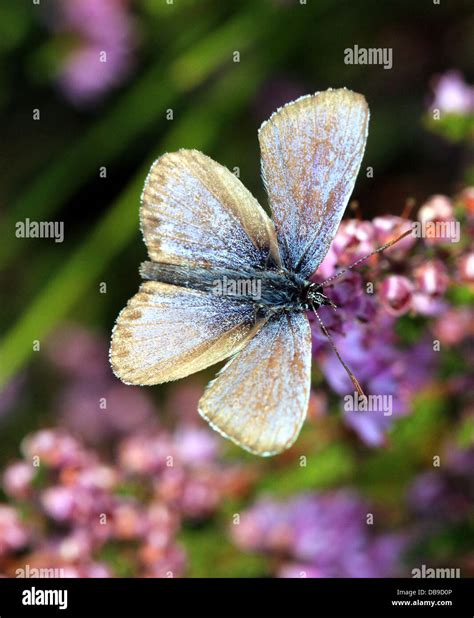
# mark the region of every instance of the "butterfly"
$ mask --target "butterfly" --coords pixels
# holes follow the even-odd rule
[[[304,96],[277,110],[259,129],[262,176],[271,208],[272,220],[234,173],[198,151],[188,149],[162,155],[151,167],[141,197],[140,224],[150,260],[141,264],[142,285],[118,316],[111,338],[110,361],[114,373],[126,384],[152,385],[179,379],[226,359],[231,359],[208,385],[198,405],[199,413],[216,431],[260,457],[278,454],[291,446],[299,434],[307,412],[310,390],[311,354],[311,328],[306,312],[320,307],[332,304],[320,285],[309,281],[325,256],[336,233],[358,173],[364,153],[368,131],[369,110],[364,96],[344,88]],[[259,294],[253,289],[216,285],[225,282],[259,282]],[[360,386],[343,362],[358,391]]]

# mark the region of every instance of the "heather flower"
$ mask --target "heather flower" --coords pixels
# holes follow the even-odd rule
[[[148,519],[141,506],[136,500],[130,499],[128,501],[124,500],[114,506],[112,510],[113,534],[116,538],[123,540],[130,540],[142,536],[148,528]]]
[[[156,428],[150,433],[133,435],[119,442],[112,460],[107,462],[63,430],[45,429],[29,436],[21,443],[25,459],[9,465],[3,476],[6,492],[21,505],[26,505],[32,516],[31,521],[21,523],[14,507],[0,506],[0,573],[11,574],[13,554],[19,547],[25,551],[25,563],[62,568],[69,577],[106,577],[119,575],[123,557],[127,572],[146,577],[176,577],[185,574],[186,554],[175,539],[185,520],[204,519],[211,516],[225,496],[239,494],[243,485],[236,482],[238,469],[219,463],[215,438],[207,439],[199,425],[178,422],[174,432]],[[110,551],[117,553],[117,562],[106,564],[100,557]],[[138,547],[130,559],[129,552],[130,541]]]
[[[474,87],[465,82],[461,73],[455,70],[450,70],[439,77],[434,87],[434,94],[431,106],[434,109],[438,109],[443,112],[448,113],[468,114],[474,112]]]
[[[163,578],[178,577],[182,576],[185,570],[186,558],[184,550],[178,546],[172,546],[167,548],[164,552],[159,552],[153,560],[147,560],[144,576]]]
[[[470,312],[464,309],[459,312],[460,322],[450,326],[446,322],[458,313],[449,313],[451,307],[447,295],[450,281],[456,278],[464,282],[470,275],[470,253],[462,249],[467,243],[447,243],[437,248],[437,240],[426,239],[433,257],[425,258],[426,248],[411,234],[388,250],[374,256],[323,287],[325,291],[338,308],[321,307],[318,311],[342,355],[368,396],[388,396],[391,404],[391,411],[357,411],[343,406],[343,398],[353,394],[354,386],[328,344],[317,320],[309,313],[313,331],[313,355],[331,389],[340,396],[344,422],[354,429],[363,441],[372,446],[386,445],[386,435],[396,417],[410,413],[413,397],[428,385],[441,356],[434,353],[431,336],[439,334],[439,340],[461,342],[473,331],[468,327]],[[328,255],[312,279],[316,282],[321,282],[408,229],[412,223],[403,217],[383,216],[371,222],[355,220],[341,224]],[[421,207],[418,216],[422,223],[455,222],[453,205],[447,196],[435,195]],[[398,320],[405,315],[407,320],[419,315],[427,318],[424,332],[416,342],[403,343],[403,329],[398,333]]]
[[[165,469],[167,462],[172,463],[175,452],[175,448],[170,435],[159,432],[151,436],[140,435],[134,435],[122,441],[118,448],[118,459],[122,467],[127,471],[131,473],[146,474],[151,474]]]
[[[272,554],[282,561],[276,572],[283,577],[383,577],[395,575],[400,567],[400,556],[405,544],[401,536],[393,534],[374,534],[371,527],[367,524],[368,504],[354,492],[340,490],[321,494],[304,494],[293,498],[286,502],[277,502],[268,498],[262,499],[241,515],[240,523],[232,526],[231,533],[235,543],[244,549]]]
[[[156,424],[155,413],[155,407],[150,400],[148,394],[138,387],[131,387],[117,382],[110,373],[104,380],[74,380],[70,382],[66,381],[66,385],[58,400],[59,415],[64,426],[69,430],[91,444],[97,444],[118,436],[127,435],[140,429],[151,428]],[[108,363],[104,358],[104,364]]]
[[[26,438],[21,445],[21,449],[25,457],[29,461],[34,461],[55,468],[62,467],[67,465],[72,466],[81,465],[91,457],[89,455],[74,438],[62,430],[43,430]]]
[[[102,337],[83,327],[73,324],[69,324],[56,330],[53,336],[48,339],[45,349],[47,357],[53,365],[68,377],[78,380],[91,380],[96,381],[100,378],[105,378],[109,373],[109,368],[107,363],[108,353],[107,341]]]
[[[449,281],[449,276],[446,268],[440,260],[429,260],[414,270],[414,275],[417,288],[420,292],[433,297],[441,296],[446,292]]]
[[[423,223],[441,221],[450,221],[454,220],[454,213],[452,204],[450,199],[443,195],[437,194],[429,198],[420,208],[418,212],[418,220]]]
[[[385,410],[359,411],[350,409],[346,411],[343,404],[344,420],[370,446],[379,446],[385,444],[385,434],[397,416],[405,414],[409,411],[410,396],[425,384],[429,376],[431,354],[426,355],[427,347],[421,344],[412,350],[403,350],[395,347],[395,336],[393,332],[393,320],[388,316],[380,317],[370,330],[357,323],[352,324],[346,331],[345,335],[336,335],[335,340],[337,345],[344,350],[345,360],[357,377],[367,395],[382,395],[390,398],[390,414],[385,414]],[[321,361],[321,367],[326,379],[333,390],[343,398],[349,394],[353,394],[354,387],[335,355],[328,353]],[[420,361],[414,370],[412,360],[418,356]]]
[[[85,329],[70,325],[55,332],[48,340],[46,350],[49,359],[56,369],[63,374],[62,388],[57,399],[58,414],[64,427],[88,443],[97,445],[120,436],[127,435],[141,431],[152,431],[156,426],[156,409],[147,392],[138,387],[127,386],[117,381],[111,372],[108,357],[108,346],[105,338],[91,333]]]
[[[24,547],[28,541],[29,535],[26,527],[21,520],[17,512],[13,507],[0,504],[0,557],[10,552],[18,550]]]
[[[92,550],[92,543],[88,532],[85,529],[77,528],[70,534],[62,538],[58,543],[56,551],[59,557],[67,563],[82,561],[87,561]]]
[[[412,300],[413,290],[413,285],[406,277],[398,275],[390,275],[385,278],[380,287],[379,294],[381,301],[388,312],[395,316],[403,315],[410,309]]]
[[[448,444],[450,447],[445,449],[445,453],[441,458],[443,465],[421,474],[413,481],[408,492],[408,502],[412,510],[423,518],[427,530],[442,525],[443,521],[457,521],[469,518],[472,513],[472,502],[474,498],[474,488],[472,476],[472,471],[474,463],[474,449],[472,448],[462,451]]]
[[[57,0],[57,9],[54,20],[54,27],[56,31],[69,35],[75,42],[64,61],[58,77],[58,82],[62,91],[71,102],[79,106],[98,102],[108,91],[121,83],[130,71],[135,43],[135,34],[132,20],[127,8],[127,3],[121,0]]]
[[[461,281],[470,283],[474,283],[474,251],[460,257],[457,268],[458,268],[458,276]]]
[[[447,303],[441,298],[420,292],[415,291],[413,295],[412,304],[412,308],[415,314],[432,317],[436,317],[446,311],[448,307]]]
[[[12,464],[5,469],[3,476],[3,487],[5,492],[10,496],[17,498],[24,498],[31,492],[31,483],[35,475],[35,470],[32,465],[22,461],[19,461]]]
[[[372,223],[368,221],[361,221],[354,219],[342,221],[332,245],[334,251],[337,256],[339,266],[345,266],[367,255],[377,248],[375,228]]]
[[[446,311],[439,317],[435,321],[432,327],[434,336],[443,344],[450,346],[458,345],[464,340],[474,335],[474,322],[471,308],[461,307],[459,308],[451,308]]]
[[[194,519],[199,519],[207,517],[216,509],[220,499],[221,493],[219,486],[217,475],[211,470],[203,470],[187,478],[183,486],[179,501],[180,509],[186,517]]]
[[[188,426],[184,425],[176,431],[174,436],[177,454],[182,462],[190,465],[209,462],[215,459],[218,453],[219,445],[219,439],[205,427]]]

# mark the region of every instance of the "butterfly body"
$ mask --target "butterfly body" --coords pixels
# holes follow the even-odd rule
[[[259,268],[251,268],[239,270],[227,268],[193,267],[147,261],[142,264],[140,272],[143,279],[160,282],[197,290],[223,297],[228,297],[244,304],[253,304],[256,318],[268,318],[283,311],[292,312],[300,312],[332,303],[320,290],[320,286],[288,270],[281,268],[268,269],[268,264]]]
[[[328,90],[293,101],[275,112],[259,129],[263,179],[272,212],[272,219],[233,173],[197,150],[183,150],[164,154],[152,164],[141,196],[140,223],[149,258],[139,269],[144,281],[118,317],[112,333],[110,360],[114,373],[126,384],[153,385],[179,379],[227,359],[227,363],[207,388],[197,407],[200,414],[213,428],[248,451],[261,456],[275,455],[290,447],[298,436],[308,409],[311,377],[312,333],[306,311],[333,304],[311,278],[323,260],[334,237],[353,188],[365,148],[369,113],[364,96],[345,89]]]

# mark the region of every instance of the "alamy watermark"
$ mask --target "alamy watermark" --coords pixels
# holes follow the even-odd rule
[[[60,221],[35,221],[27,218],[23,221],[18,221],[15,226],[15,234],[17,238],[51,238],[57,243],[62,243],[64,239],[64,222]]]
[[[59,590],[51,589],[38,589],[34,586],[29,589],[22,590],[22,604],[26,606],[39,606],[52,605],[57,606],[59,610],[67,609],[68,605],[68,590],[66,589]]]
[[[393,396],[390,394],[371,394],[363,396],[355,392],[352,394],[348,394],[344,396],[344,411],[349,412],[377,412],[381,413],[385,416],[391,416],[393,412]]]
[[[413,578],[461,578],[460,568],[434,568],[428,567],[424,564],[422,564],[421,567],[413,568],[411,572]]]
[[[218,296],[239,297],[250,297],[256,300],[261,300],[261,280],[253,278],[245,278],[239,279],[229,278],[225,275],[220,279],[213,281],[213,294]]]
[[[416,238],[420,238],[438,240],[444,240],[453,243],[459,242],[461,235],[461,229],[460,222],[455,220],[451,220],[447,221],[417,221],[412,223],[413,236]]]
[[[393,65],[393,48],[366,48],[360,47],[356,44],[353,48],[346,48],[344,51],[344,64],[367,65],[382,65],[385,70],[391,69]]]
[[[64,568],[31,567],[29,564],[25,564],[25,568],[17,568],[15,572],[15,578],[62,578],[66,577],[66,573]]]

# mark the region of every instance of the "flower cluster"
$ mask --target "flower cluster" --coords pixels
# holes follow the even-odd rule
[[[113,462],[105,462],[65,431],[45,429],[29,436],[22,442],[23,459],[9,465],[3,473],[3,489],[10,501],[9,505],[0,505],[0,574],[14,577],[18,569],[55,568],[65,577],[107,577],[118,575],[173,577],[183,575],[186,567],[186,553],[176,539],[183,522],[201,520],[210,516],[226,494],[242,490],[242,483],[233,482],[239,475],[239,468],[218,464],[216,438],[205,429],[183,423],[173,434],[162,429],[146,435],[135,435],[118,442]]]
[[[420,240],[413,232],[383,253],[372,256],[368,261],[347,272],[324,289],[339,309],[322,307],[319,312],[343,357],[367,394],[389,396],[390,409],[363,412],[344,407],[344,419],[368,445],[382,445],[394,417],[410,412],[412,398],[433,378],[440,359],[439,349],[444,345],[463,344],[473,333],[472,312],[467,306],[453,306],[447,295],[453,290],[472,287],[474,280],[472,242],[472,190],[466,190],[459,198],[458,212],[463,224],[456,218],[453,203],[445,196],[435,195],[419,209],[417,222],[394,216],[378,216],[372,221],[350,220],[342,223],[333,243],[314,280],[320,283],[410,228],[422,231]],[[317,320],[313,320],[314,357],[332,390],[343,397],[354,392],[354,388],[344,369],[329,346]],[[407,341],[400,320],[404,315],[423,321],[423,329],[414,340]]]
[[[442,526],[447,522],[457,522],[469,519],[472,515],[472,506],[474,499],[474,484],[472,474],[474,467],[474,446],[463,451],[451,444],[447,444],[443,454],[440,458],[439,466],[421,474],[413,480],[408,493],[408,499],[411,510],[424,520],[424,534]]]
[[[401,535],[393,533],[378,533],[374,531],[374,515],[366,502],[355,492],[346,489],[320,494],[303,494],[284,502],[278,502],[271,499],[262,499],[241,515],[240,522],[232,526],[231,534],[240,549],[264,552],[276,558],[276,573],[283,577],[388,577],[398,575],[401,568],[401,555],[406,545],[406,539]]]
[[[411,517],[415,518],[417,531],[416,538],[417,552],[421,559],[419,563],[429,563],[434,566],[458,568],[462,577],[472,577],[474,573],[474,556],[471,543],[465,541],[473,536],[473,515],[474,487],[473,471],[474,467],[474,446],[462,449],[449,438],[442,447],[440,456],[435,456],[432,469],[423,472],[414,478],[408,489],[407,498],[407,506]],[[454,556],[446,550],[450,543],[457,548]],[[466,418],[472,419],[472,408]]]

